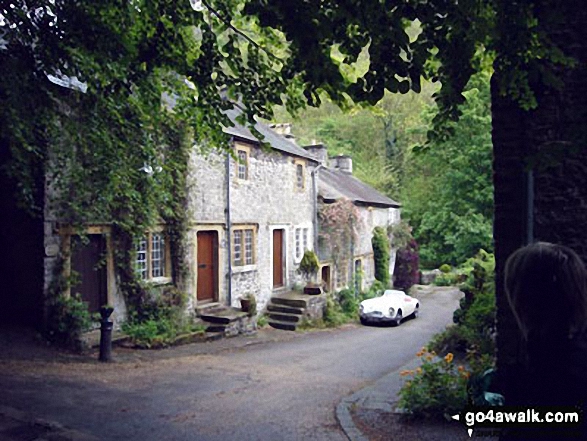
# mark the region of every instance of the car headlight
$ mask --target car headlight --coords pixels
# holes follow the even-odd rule
[[[390,307],[389,310],[389,315],[392,316],[394,315],[395,311],[393,307]]]

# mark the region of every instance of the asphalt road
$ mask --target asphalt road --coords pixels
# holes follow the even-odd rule
[[[335,407],[343,397],[369,384],[412,359],[421,346],[450,321],[460,295],[455,289],[440,289],[433,293],[420,292],[421,312],[417,319],[407,321],[399,327],[366,327],[355,325],[335,330],[301,333],[282,331],[260,331],[276,336],[275,341],[244,345],[241,337],[217,343],[195,344],[159,351],[143,351],[135,356],[128,353],[120,354],[118,362],[106,365],[84,358],[71,357],[57,360],[0,360],[0,405],[9,405],[106,440],[346,440],[335,419]]]

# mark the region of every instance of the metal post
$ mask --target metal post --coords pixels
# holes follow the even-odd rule
[[[99,361],[106,362],[110,362],[112,359],[112,338],[113,322],[108,320],[113,311],[113,307],[102,307],[100,310],[101,319],[100,336],[100,344]]]

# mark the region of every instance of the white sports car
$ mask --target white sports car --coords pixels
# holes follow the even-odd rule
[[[406,294],[402,291],[396,290],[386,290],[381,296],[365,300],[361,302],[359,311],[360,315],[360,320],[363,325],[369,322],[391,322],[399,325],[403,318],[410,316],[416,317],[418,315],[420,304],[418,300]]]

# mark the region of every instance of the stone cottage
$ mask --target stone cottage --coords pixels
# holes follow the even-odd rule
[[[232,138],[233,154],[212,152],[204,155],[195,150],[191,158],[190,191],[189,206],[192,218],[190,233],[191,251],[191,280],[188,286],[190,297],[197,306],[211,301],[238,307],[240,297],[248,293],[256,295],[258,309],[262,310],[274,293],[289,289],[301,279],[297,269],[305,250],[314,248],[316,185],[314,171],[318,163],[311,154],[293,142],[286,134],[280,135],[265,124],[257,124],[256,128],[270,147],[263,146],[248,128],[236,123],[234,127],[224,129]],[[238,110],[229,111],[229,116],[234,122]]]
[[[375,281],[374,259],[371,241],[375,227],[381,227],[385,229],[392,225],[400,222],[400,204],[371,187],[353,176],[353,169],[352,158],[343,154],[329,159],[326,146],[320,144],[304,147],[320,164],[316,170],[318,186],[318,203],[321,208],[344,199],[351,201],[355,207],[359,218],[355,227],[355,236],[342,255],[342,259],[334,259],[333,253],[325,241],[319,241],[318,252],[321,263],[320,277],[326,289],[335,290],[350,286],[355,281],[355,286],[359,291],[367,288]],[[395,250],[391,249],[389,272],[393,274],[395,262]]]
[[[255,128],[263,137],[263,143],[247,128],[237,123],[238,107],[227,114],[236,125],[224,129],[231,137],[232,151],[203,153],[200,148],[194,148],[190,157],[188,180],[188,225],[185,261],[188,270],[182,285],[188,295],[187,308],[192,314],[197,307],[213,304],[238,306],[240,298],[247,294],[255,295],[259,312],[263,310],[273,296],[291,289],[303,280],[297,269],[305,251],[318,249],[319,208],[341,199],[350,199],[360,214],[359,231],[350,256],[343,265],[336,263],[325,249],[318,250],[321,261],[320,276],[327,291],[348,286],[359,271],[362,275],[361,283],[367,287],[374,279],[374,266],[371,239],[374,226],[386,226],[399,221],[399,204],[376,191],[352,176],[352,158],[340,156],[328,161],[325,146],[318,145],[303,148],[296,144],[289,132],[290,125],[269,126],[258,122]],[[66,277],[75,272],[80,280],[75,289],[94,312],[107,303],[115,307],[113,318],[118,324],[126,319],[127,310],[113,255],[112,225],[106,224],[87,225],[83,244],[74,231],[62,225],[46,210],[44,222],[44,290],[50,289],[57,271],[62,271]],[[149,286],[159,289],[176,284],[172,277],[172,255],[165,225],[160,225],[147,232],[134,246],[134,266],[140,278]]]

